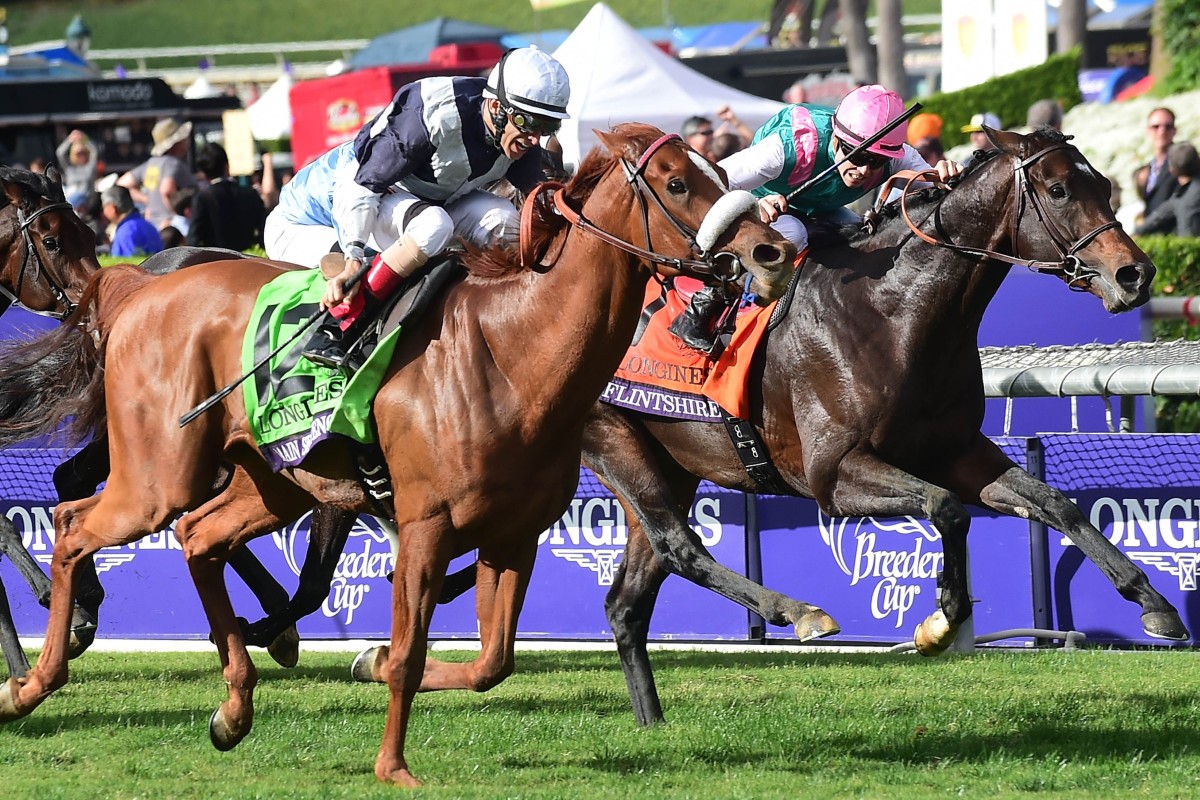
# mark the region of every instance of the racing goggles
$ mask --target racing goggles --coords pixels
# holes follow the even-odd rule
[[[891,159],[887,156],[881,155],[864,150],[848,155],[847,159],[853,166],[866,168],[870,170],[878,169],[886,165]],[[847,157],[844,142],[842,145],[842,156]]]
[[[534,134],[540,137],[552,135],[558,132],[561,126],[561,119],[537,116],[521,110],[514,110],[509,111],[509,118],[515,127],[523,134]]]

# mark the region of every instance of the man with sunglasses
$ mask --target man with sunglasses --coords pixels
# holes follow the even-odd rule
[[[484,189],[502,178],[526,192],[543,179],[542,137],[555,133],[567,113],[571,85],[561,63],[533,46],[508,51],[486,79],[466,77],[432,77],[403,86],[389,105],[361,129],[353,141],[333,149],[300,171],[281,191],[280,203],[267,220],[265,234],[267,255],[274,259],[313,265],[323,254],[339,249],[345,258],[344,271],[330,280],[322,303],[334,317],[319,328],[303,351],[308,359],[330,367],[341,366],[362,325],[403,282],[431,259],[442,253],[456,236],[480,247],[517,235],[519,215],[512,203]],[[347,293],[344,285],[361,269],[367,246],[379,252],[357,289]]]
[[[1148,139],[1152,150],[1151,160],[1137,169],[1134,174],[1135,183],[1138,195],[1144,203],[1143,218],[1147,218],[1160,206],[1178,190],[1179,183],[1176,177],[1169,171],[1167,155],[1174,141],[1176,131],[1174,111],[1165,107],[1157,107],[1150,112],[1147,122]]]
[[[867,149],[850,156],[837,169],[790,201],[785,197],[814,175],[820,174],[903,113],[905,104],[897,94],[877,85],[859,87],[846,96],[836,109],[802,103],[786,107],[757,131],[750,146],[720,162],[728,177],[730,190],[747,189],[759,197],[760,215],[802,252],[809,246],[804,217],[825,217],[835,224],[850,223],[858,217],[844,207],[878,187],[893,173],[904,169],[922,171],[930,168],[920,153],[906,142],[906,123],[894,128]],[[711,352],[715,343],[714,324],[726,303],[714,289],[696,290],[687,309],[673,323],[670,330],[688,346],[703,352]],[[934,167],[943,181],[960,173],[961,165],[942,159]]]

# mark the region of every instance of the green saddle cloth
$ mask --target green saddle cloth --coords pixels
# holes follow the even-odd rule
[[[391,361],[400,329],[393,330],[378,343],[363,366],[351,377],[340,371],[317,365],[302,357],[302,351],[316,323],[243,383],[245,405],[254,439],[275,471],[298,465],[317,443],[337,434],[368,445],[376,440],[371,418],[371,404]],[[246,373],[292,335],[317,311],[327,283],[319,269],[286,272],[263,287],[257,299],[243,342],[242,367]]]

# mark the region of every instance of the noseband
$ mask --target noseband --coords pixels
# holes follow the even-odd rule
[[[54,202],[38,208],[30,215],[24,216],[19,205],[14,203],[18,226],[25,248],[20,268],[12,292],[0,285],[0,292],[8,297],[12,303],[34,313],[60,320],[64,319],[74,311],[76,304],[69,299],[64,288],[45,267],[34,244],[30,227],[39,217],[50,212],[74,210],[69,202]],[[63,311],[41,311],[30,309],[19,299],[28,267],[32,264],[34,280],[41,276],[44,280],[46,285],[58,304],[62,306]]]
[[[644,172],[654,154],[666,144],[683,139],[677,134],[669,134],[659,138],[648,147],[634,165],[622,157],[620,163],[639,203],[646,240],[646,247],[641,247],[601,229],[568,204],[561,184],[547,183],[540,186],[533,194],[555,189],[554,205],[570,224],[595,236],[603,241],[652,263],[667,266],[698,278],[716,278],[724,282],[736,280],[741,274],[741,262],[735,254],[728,252],[710,252],[699,245],[697,232],[674,216],[665,206],[658,195],[644,178]],[[655,253],[651,239],[647,197],[684,238],[695,258],[673,258]],[[731,262],[728,266],[721,265],[719,258]]]
[[[1075,149],[1072,145],[1062,142],[1047,147],[1017,163],[1014,169],[1015,177],[1014,189],[1018,199],[1016,210],[1012,218],[1011,232],[1014,254],[1018,253],[1020,224],[1027,207],[1032,207],[1039,221],[1059,253],[1061,259],[1056,262],[1020,258],[1019,255],[1010,256],[981,248],[959,245],[938,239],[921,231],[908,215],[906,204],[908,188],[915,180],[923,180],[931,175],[937,180],[936,170],[921,172],[910,178],[901,197],[901,210],[904,220],[918,237],[931,244],[967,254],[985,257],[1028,268],[1041,273],[1062,274],[1073,291],[1087,291],[1092,281],[1099,276],[1099,272],[1083,263],[1076,253],[1089,245],[1102,233],[1110,229],[1120,227],[1120,222],[1114,220],[1102,224],[1071,242],[1059,230],[1042,199],[1034,189],[1027,171],[1032,165],[1050,153],[1062,149]]]

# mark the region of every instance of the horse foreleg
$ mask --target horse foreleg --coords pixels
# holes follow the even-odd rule
[[[421,786],[420,781],[409,770],[404,753],[407,728],[413,700],[421,685],[425,666],[429,627],[442,581],[452,555],[449,520],[434,519],[405,525],[400,534],[392,592],[392,632],[387,660],[382,669],[382,676],[389,686],[389,703],[382,743],[375,765],[375,775],[381,781],[412,787]]]
[[[1008,461],[991,442],[977,448],[978,458],[985,463],[1007,466],[979,490],[979,501],[984,505],[1006,514],[1037,521],[1066,535],[1101,571],[1124,598],[1141,606],[1144,632],[1151,637],[1175,641],[1187,640],[1189,634],[1177,611],[1167,599],[1152,587],[1147,575],[1087,520],[1077,506],[1061,493]]]
[[[230,553],[228,563],[256,597],[264,611],[270,616],[281,612],[286,608],[289,599],[286,591],[249,548],[241,547]],[[263,631],[256,635],[250,633],[254,627],[239,617],[247,645],[264,647],[276,662],[286,668],[292,668],[298,663],[300,638],[293,621],[280,624],[273,632]]]
[[[0,582],[0,649],[4,655],[8,672],[9,678],[21,678],[27,673],[30,665],[20,644],[17,630],[12,615],[8,599],[2,582]]]
[[[263,608],[269,613],[265,618],[247,626],[245,630],[247,644],[259,646],[271,645],[267,650],[275,656],[273,648],[279,645],[281,638],[295,631],[295,622],[316,611],[328,596],[334,573],[357,514],[321,504],[314,509],[311,520],[309,542],[296,593],[282,605],[272,609]]]
[[[605,608],[638,725],[645,727],[663,721],[664,717],[647,648],[649,627],[659,589],[669,573],[661,566],[645,533],[634,517],[627,517],[629,534],[623,556],[606,599]]]
[[[928,656],[940,655],[953,643],[960,627],[972,613],[967,580],[967,554],[966,539],[970,524],[970,518],[962,502],[949,490],[922,480],[882,460],[871,452],[853,451],[840,460],[828,494],[828,507],[823,509],[832,516],[913,516],[926,518],[935,526],[942,538],[943,566],[938,610],[919,624],[913,636],[918,652]]]

